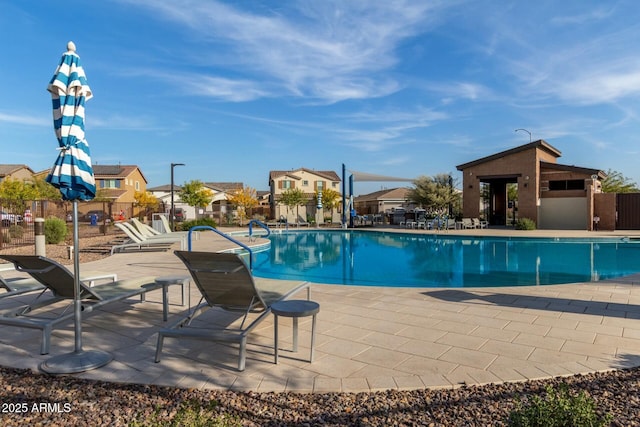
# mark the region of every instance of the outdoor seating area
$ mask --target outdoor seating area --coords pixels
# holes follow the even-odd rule
[[[59,325],[66,323],[74,317],[74,311],[68,309],[75,296],[75,286],[73,273],[63,266],[52,260],[38,256],[16,255],[0,255],[1,258],[14,264],[17,271],[26,273],[32,277],[33,281],[41,285],[33,290],[31,300],[25,305],[2,310],[0,316],[0,325],[42,330],[40,354],[49,354],[52,330]],[[124,280],[116,281],[117,274],[90,275],[80,282],[80,293],[78,297],[82,305],[82,312],[87,313],[92,312],[99,308],[117,301],[134,297],[139,297],[142,302],[147,292],[162,288],[161,284],[156,283],[154,277],[147,276]],[[110,284],[92,287],[92,282],[98,279],[111,279]],[[165,297],[162,303],[166,306],[168,302]],[[56,310],[56,304],[61,302],[60,307]]]
[[[250,303],[226,300],[228,292],[207,291],[209,303],[197,283],[204,289],[220,277],[230,276],[247,285],[250,275],[234,254],[227,258],[232,262],[225,267],[194,260],[189,267],[170,251],[119,253],[81,266],[81,272],[113,272],[121,282],[148,277],[145,301],[140,301],[139,289],[127,288],[132,297],[118,300],[105,291],[109,283],[83,286],[88,315],[83,317],[85,347],[109,351],[115,359],[107,366],[77,375],[86,378],[186,387],[256,391],[345,392],[396,389],[458,387],[460,383],[470,384],[524,380],[637,366],[633,352],[640,348],[640,289],[636,285],[639,275],[597,282],[547,286],[451,289],[376,287],[294,283],[276,297],[260,286],[264,279],[255,279],[254,286],[259,298]],[[41,355],[42,329],[20,328],[9,318],[2,317],[13,328],[3,327],[0,336],[0,364],[17,368],[36,369],[49,355]],[[280,359],[274,365],[274,316],[263,309],[298,285],[310,290],[314,301],[320,306],[314,330],[312,316],[299,318],[297,335],[289,318],[278,322]],[[73,322],[70,318],[55,324],[48,350],[51,355],[65,353],[73,344]],[[194,252],[220,252],[234,245],[209,234],[194,243]],[[40,291],[0,299],[2,310],[13,312],[30,305]],[[157,276],[174,277],[170,282],[184,286],[167,286],[167,300],[177,303],[163,304]],[[1,273],[8,282],[27,273],[8,269]],[[426,231],[389,227],[389,232],[422,233]],[[187,306],[180,305],[183,289],[187,289]],[[226,310],[251,306],[258,312]],[[488,230],[470,229],[462,233],[484,233]],[[569,237],[584,236],[586,232],[565,233]],[[294,337],[298,337],[298,353],[293,353]],[[69,298],[55,303],[68,308]],[[51,267],[47,264],[30,267],[36,270]],[[313,338],[313,363],[309,363]],[[168,323],[161,320],[166,308]],[[246,244],[262,244],[245,238]],[[192,333],[205,339],[189,339]],[[191,286],[182,279],[191,276]],[[239,370],[244,353],[244,370]],[[542,230],[527,235],[543,235]]]

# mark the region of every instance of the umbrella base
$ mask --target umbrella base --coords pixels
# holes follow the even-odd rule
[[[87,351],[81,350],[52,357],[38,365],[41,371],[51,374],[64,374],[77,373],[99,368],[107,364],[113,360],[113,356],[107,352],[96,350],[91,350]]]

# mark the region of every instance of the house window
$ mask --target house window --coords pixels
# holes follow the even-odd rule
[[[280,186],[278,186],[282,189],[289,189],[294,187],[294,184],[292,180],[282,180],[284,181],[280,181]]]
[[[316,191],[321,192],[323,191],[324,187],[324,181],[315,181]]]
[[[554,191],[577,190],[585,190],[585,183],[583,179],[577,180],[563,180],[549,181],[549,190]]]
[[[135,189],[136,191],[140,191],[140,185],[139,181],[135,181]]]
[[[308,180],[303,180],[302,182],[302,186],[308,186],[309,183]]]
[[[338,182],[332,182],[332,188],[337,188],[339,184]]]
[[[100,187],[102,188],[109,189],[120,188],[120,180],[112,179],[103,179],[105,180],[101,180],[101,184]]]

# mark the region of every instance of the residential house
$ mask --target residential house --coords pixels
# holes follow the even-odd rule
[[[95,165],[94,163],[93,168],[96,186],[97,195],[101,198],[106,198],[121,203],[131,203],[135,202],[135,192],[146,192],[147,181],[139,167],[134,165]]]
[[[286,218],[289,222],[294,222],[307,221],[309,218],[320,222],[330,212],[323,212],[322,208],[318,209],[317,205],[316,194],[326,189],[331,189],[341,194],[340,184],[342,179],[333,171],[320,171],[304,168],[297,169],[288,171],[270,171],[269,176],[270,200],[272,217],[277,219],[282,217]],[[295,188],[303,190],[308,202],[305,205],[297,207],[288,207],[280,202],[281,195],[286,191]],[[331,220],[338,223],[339,219],[338,212],[334,212],[335,217]]]
[[[128,218],[138,214],[139,208],[135,205],[135,192],[146,192],[147,180],[138,166],[134,165],[102,165],[94,164],[93,168],[96,187],[96,197],[95,201],[84,203],[82,209],[87,210],[102,210],[115,219],[121,218],[120,211],[122,211],[124,217]]]
[[[403,187],[401,188],[386,189],[363,195],[358,196],[354,198],[354,207],[359,215],[378,214],[387,214],[398,208],[402,208],[406,210],[412,209],[414,206],[408,202],[408,198],[409,188]]]
[[[180,196],[181,186],[175,185],[173,189],[174,208],[183,210],[185,219],[193,219],[204,216],[210,216],[220,223],[224,222],[224,217],[232,211],[227,207],[227,200],[230,194],[244,188],[243,182],[204,182],[203,187],[209,189],[213,194],[213,198],[211,204],[205,207],[199,208],[197,212],[195,207],[191,206],[181,201]],[[147,190],[156,197],[161,204],[159,210],[168,214],[170,210],[171,200],[171,185],[161,185]]]
[[[5,179],[24,180],[31,180],[35,172],[31,168],[26,165],[20,164],[0,164],[0,182]]]

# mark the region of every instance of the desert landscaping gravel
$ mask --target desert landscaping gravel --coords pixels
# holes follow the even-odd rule
[[[583,391],[593,398],[600,413],[610,413],[613,417],[611,426],[640,426],[640,368],[527,382],[495,384],[452,389],[400,391],[393,390],[367,393],[265,393],[183,389],[146,385],[114,383],[84,380],[68,376],[49,376],[29,371],[0,368],[0,400],[3,404],[0,422],[3,426],[125,426],[135,421],[140,425],[168,425],[180,407],[194,403],[233,421],[231,425],[254,426],[503,426],[518,400],[536,394],[543,395],[546,385],[568,384],[572,393]]]

